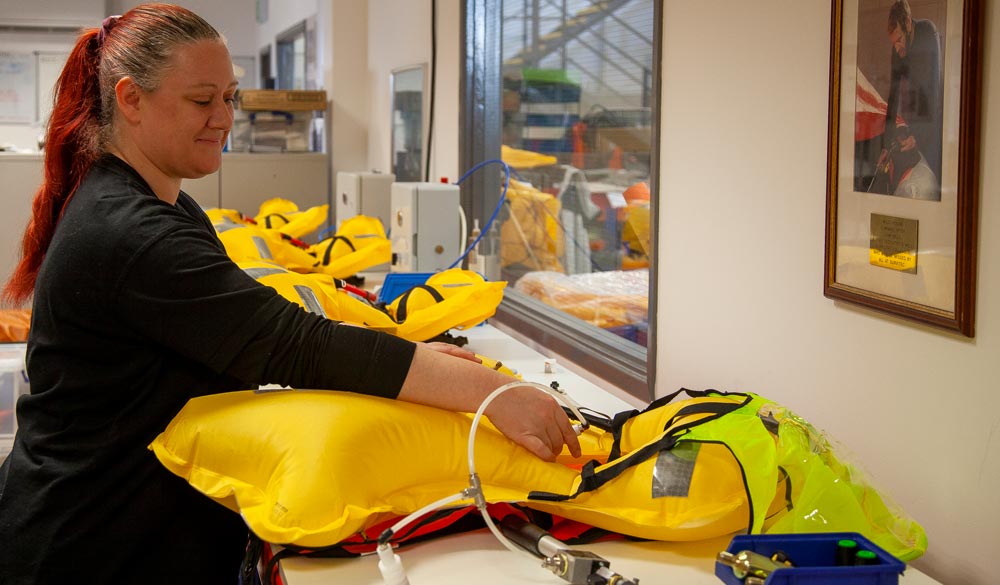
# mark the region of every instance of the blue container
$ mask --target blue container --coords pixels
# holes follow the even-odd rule
[[[897,585],[899,576],[905,569],[906,565],[858,533],[837,533],[738,535],[733,538],[727,551],[734,554],[747,550],[769,557],[778,551],[783,551],[795,566],[774,571],[766,578],[765,585]],[[837,542],[843,539],[856,541],[859,550],[867,550],[875,553],[879,564],[856,566],[837,566]],[[731,585],[743,585],[743,580],[736,577],[731,567],[717,561],[715,567],[715,574],[724,582]]]
[[[434,273],[433,272],[407,273],[390,273],[386,274],[382,285],[378,292],[376,302],[390,303],[410,289],[417,285],[425,283]]]

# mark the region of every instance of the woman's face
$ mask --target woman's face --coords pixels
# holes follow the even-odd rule
[[[237,86],[228,49],[221,41],[199,41],[178,48],[162,76],[159,88],[142,96],[141,121],[134,128],[133,138],[145,156],[161,173],[170,178],[199,178],[217,171],[221,165],[221,153],[233,122],[234,99]]]

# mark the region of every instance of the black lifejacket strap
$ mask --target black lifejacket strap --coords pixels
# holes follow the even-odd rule
[[[419,289],[428,292],[437,304],[441,302],[445,299],[437,290],[430,286],[425,284],[418,284],[405,292],[402,296],[397,307],[395,321],[398,323],[403,323],[407,315],[407,302],[413,292]]]
[[[287,217],[280,213],[273,213],[268,215],[264,219],[264,223],[266,228],[272,228],[277,227],[272,225],[272,218],[277,217],[285,222],[281,225],[286,225],[291,222]]]
[[[352,241],[346,237],[341,235],[336,235],[329,239],[329,243],[324,252],[322,264],[325,266],[329,265],[333,247],[338,240],[346,243],[350,248],[352,252],[356,251],[356,248]]]

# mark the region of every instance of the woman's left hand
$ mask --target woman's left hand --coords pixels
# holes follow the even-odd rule
[[[472,351],[444,342],[422,342],[422,345],[429,349],[452,356],[457,357],[481,364],[482,360]]]

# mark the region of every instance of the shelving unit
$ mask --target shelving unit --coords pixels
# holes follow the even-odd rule
[[[520,79],[507,79],[505,83],[505,138],[509,146],[529,151],[557,156],[564,163],[573,150],[572,139],[572,128],[580,119],[580,103],[581,85],[572,79],[564,69],[520,69]]]

